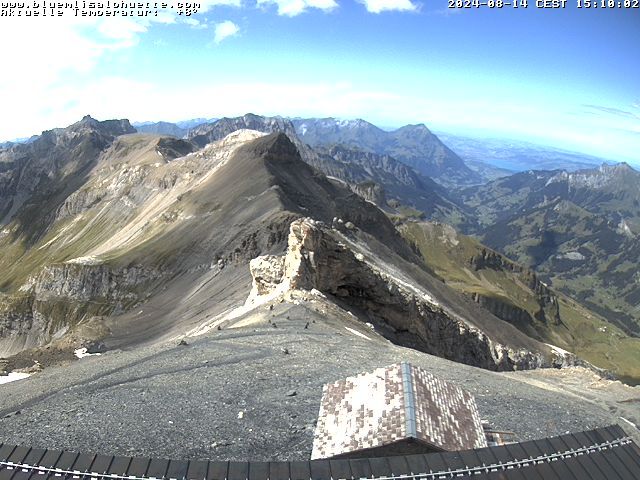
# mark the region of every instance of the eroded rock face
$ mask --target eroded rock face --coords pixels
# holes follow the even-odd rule
[[[487,296],[476,292],[471,295],[471,297],[474,301],[498,317],[515,325],[526,325],[532,323],[531,315],[525,310],[506,301],[502,301],[494,297]]]
[[[125,301],[136,297],[134,293],[128,291],[135,287],[161,277],[162,273],[158,270],[145,268],[138,265],[120,269],[113,269],[107,265],[94,265],[66,263],[65,264],[46,266],[40,274],[27,284],[23,291],[32,286],[37,300],[46,300],[53,297],[61,297],[76,301],[87,301],[100,298]]]
[[[514,306],[500,301],[496,299],[477,294],[473,295],[474,300],[500,318],[511,323],[531,323],[535,320],[545,323],[555,325],[562,324],[559,308],[558,298],[537,276],[531,269],[525,268],[509,260],[502,255],[494,251],[483,249],[481,253],[472,257],[469,262],[471,267],[476,271],[484,269],[512,272],[518,275],[519,279],[532,290],[535,294],[539,308],[533,315],[533,319],[528,313]]]
[[[384,189],[379,185],[373,182],[363,182],[356,184],[349,184],[349,188],[355,193],[366,200],[376,205],[381,206],[386,205],[386,197]]]
[[[108,315],[125,311],[143,299],[145,288],[162,278],[163,274],[161,270],[135,265],[125,268],[114,268],[104,264],[67,263],[47,266],[38,274],[31,277],[21,288],[18,294],[0,297],[0,355],[11,355],[27,348],[37,347],[46,344],[52,340],[63,335],[85,318],[95,315]]]
[[[250,267],[253,277],[253,284],[252,295],[267,295],[281,282],[284,272],[284,256],[266,255],[254,258],[250,262]]]
[[[541,353],[513,349],[493,341],[483,332],[451,314],[436,303],[428,295],[368,262],[362,254],[354,251],[341,240],[341,234],[322,223],[307,218],[292,222],[288,239],[288,248],[284,257],[272,256],[258,257],[251,262],[250,266],[254,281],[253,291],[262,295],[266,295],[278,290],[317,290],[332,297],[336,303],[362,313],[369,320],[374,321],[378,330],[393,341],[432,354],[456,361],[493,370],[528,369],[552,365]]]

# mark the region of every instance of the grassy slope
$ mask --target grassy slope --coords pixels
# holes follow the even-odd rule
[[[496,225],[484,237],[484,242],[503,252],[521,264],[535,266],[536,271],[552,281],[554,288],[578,300],[620,326],[624,323],[632,331],[638,331],[637,303],[639,294],[637,269],[632,259],[638,259],[638,244],[617,232],[617,226],[602,216],[595,215],[568,201],[562,202],[534,210],[525,215]],[[571,260],[567,256],[579,252],[582,256],[580,260]]]
[[[448,225],[425,222],[409,222],[399,227],[404,237],[417,246],[423,257],[427,266],[443,279],[450,286],[461,292],[468,294],[476,293],[497,299],[533,313],[538,306],[534,294],[515,272],[486,269],[474,271],[469,262],[472,256],[479,254],[485,247],[474,239],[460,234]],[[562,294],[557,294],[562,325],[546,325],[537,321],[533,326],[543,340],[570,351],[598,366],[612,371],[627,381],[634,383],[640,382],[640,339],[632,338],[596,314],[588,310]]]

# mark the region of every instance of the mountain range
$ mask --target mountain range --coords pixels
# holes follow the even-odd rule
[[[330,146],[338,144],[380,154],[388,155],[413,168],[418,172],[446,186],[480,183],[481,177],[474,171],[467,167],[460,157],[445,145],[423,124],[405,126],[393,131],[385,131],[364,120],[342,121],[331,118],[322,119],[293,119],[296,131],[302,140],[312,146]]]
[[[464,208],[450,198],[446,188],[389,155],[374,152],[343,144],[311,147],[299,136],[294,121],[280,117],[265,117],[248,114],[241,117],[221,119],[215,122],[201,125],[189,131],[186,137],[201,147],[212,141],[220,140],[230,133],[239,129],[250,129],[266,133],[283,132],[293,141],[305,162],[328,176],[342,181],[355,192],[361,194],[384,209],[393,210],[393,205],[416,209],[431,217],[458,224],[466,221]],[[401,208],[402,213],[406,213],[406,208]]]
[[[491,369],[503,369],[575,360],[561,357],[434,279],[381,210],[303,162],[297,146],[282,132],[266,136],[253,130],[238,129],[199,150],[195,145],[201,133],[195,133],[191,141],[137,134],[127,121],[100,122],[88,117],[66,129],[46,132],[32,144],[3,151],[6,177],[1,193],[12,207],[3,213],[2,259],[2,350],[5,356],[59,342],[62,355],[66,339],[89,332],[110,332],[86,341],[104,341],[110,349],[157,341],[199,328],[215,319],[216,326],[234,323],[227,310],[250,295],[250,260],[279,253],[291,246],[293,222],[307,216],[318,223],[316,238],[301,239],[307,250],[318,250],[310,267],[317,269],[334,264],[329,273],[321,270],[311,273],[310,287],[335,297],[337,304],[357,312],[386,336],[419,349]],[[31,182],[24,186],[19,182],[28,170]]]
[[[301,214],[337,228],[336,219],[343,219],[394,252],[393,269],[416,271],[399,261],[421,266],[419,285],[448,298],[444,303],[454,310],[472,301],[483,314],[462,315],[470,324],[497,335],[496,321],[511,323],[526,335],[519,341],[537,355],[550,342],[631,378],[636,366],[592,353],[601,336],[596,334],[583,340],[584,321],[562,321],[566,318],[589,318],[590,331],[601,328],[604,317],[630,334],[637,333],[635,317],[626,313],[632,306],[635,287],[628,280],[638,222],[637,198],[632,195],[635,171],[623,164],[574,173],[562,171],[521,173],[476,186],[447,189],[392,156],[361,148],[366,144],[385,150],[389,136],[366,122],[292,120],[248,114],[197,125],[182,138],[138,133],[126,120],[99,122],[89,117],[69,127],[45,132],[29,144],[13,145],[0,153],[3,231],[0,241],[7,254],[2,261],[3,346],[6,355],[41,347],[90,321],[88,338],[98,331],[115,347],[164,339],[195,328],[206,317],[216,317],[237,298],[230,294],[222,302],[196,296],[186,304],[167,309],[167,298],[182,298],[193,285],[209,284],[216,275],[229,276],[229,286],[246,277],[228,267],[283,248],[290,223]],[[470,260],[489,250],[479,243],[462,256],[440,246],[437,240],[448,235],[426,235],[424,219],[447,223],[468,232],[523,266],[502,258],[493,271],[512,272],[505,277],[487,275]],[[268,168],[222,173],[242,163],[227,164],[241,146],[266,134],[277,135],[268,152],[249,156],[299,158],[285,164],[296,172]],[[542,282],[583,303],[580,309],[550,290]],[[130,311],[148,302],[152,307],[133,321]],[[583,223],[567,216],[571,205],[585,217]],[[600,268],[614,251],[619,252],[612,268]],[[483,274],[460,281],[460,271],[478,271]],[[625,293],[617,302],[605,301],[615,291]],[[506,287],[513,283],[526,286],[527,294]],[[428,138],[426,152],[437,140],[418,127]],[[317,145],[313,147],[299,138],[301,133]],[[151,315],[155,319],[152,327],[144,323]],[[499,368],[482,359],[484,368]],[[593,285],[584,287],[585,273]],[[565,231],[557,230],[566,216]],[[238,182],[244,176],[255,184]],[[610,219],[597,220],[605,211]],[[549,219],[548,226],[535,218]],[[556,242],[561,233],[567,241]],[[526,343],[533,339],[543,346]]]
[[[291,119],[250,115],[201,124],[180,137],[139,132],[126,120],[98,121],[88,116],[68,127],[46,131],[29,142],[0,149],[0,351],[2,370],[35,373],[32,378],[4,385],[0,413],[0,442],[131,454],[260,459],[308,457],[323,382],[406,359],[473,390],[484,419],[524,439],[615,422],[620,418],[640,422],[636,389],[610,380],[614,374],[632,384],[640,379],[638,360],[639,340],[608,320],[606,306],[601,315],[544,274],[545,263],[509,260],[527,246],[533,232],[512,227],[501,238],[498,227],[551,205],[574,205],[583,212],[602,206],[631,246],[638,225],[631,188],[636,174],[623,165],[575,173],[561,171],[521,174],[481,185],[447,188],[388,153],[346,143],[306,144]],[[585,213],[581,228],[604,232],[577,253],[600,255],[612,230]],[[477,238],[465,236],[444,220],[474,232]],[[629,258],[619,264],[621,273],[629,272]]]
[[[640,353],[640,342],[626,333],[628,329],[622,323],[619,328],[612,324],[610,315],[603,309],[594,308],[584,297],[577,299],[570,290],[562,288],[543,280],[544,274],[514,261],[481,243],[476,238],[463,235],[447,224],[412,220],[402,223],[399,228],[404,237],[419,250],[427,266],[449,286],[468,296],[500,318],[513,324],[533,338],[575,353],[595,364],[616,372],[625,379],[635,383],[633,379],[640,374],[637,358]]]
[[[184,137],[189,131],[191,129],[203,124],[214,122],[216,118],[196,118],[192,119],[173,123],[164,121],[156,122],[135,122],[132,124],[137,131],[141,133],[145,133],[174,136],[180,138]]]

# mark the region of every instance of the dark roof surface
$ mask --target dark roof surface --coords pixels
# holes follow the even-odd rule
[[[145,478],[187,480],[353,480],[368,478],[412,478],[430,480],[434,479],[471,477],[475,479],[536,480],[632,480],[640,478],[640,448],[628,438],[620,426],[610,427],[521,443],[455,452],[348,460],[322,460],[287,462],[230,462],[197,460],[187,461],[83,454],[10,445],[0,445],[0,480],[58,480],[89,479],[112,480]]]

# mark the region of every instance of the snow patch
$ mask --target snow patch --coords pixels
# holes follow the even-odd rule
[[[558,258],[562,258],[575,261],[580,261],[585,259],[584,255],[576,251],[571,251],[563,255],[559,255]]]
[[[372,339],[361,333],[356,330],[346,326],[344,328],[351,333],[357,336],[365,339],[371,341]]]
[[[74,355],[79,359],[80,359],[91,356],[98,356],[102,354],[98,353],[89,353],[87,352],[87,348],[82,348],[74,350]]]
[[[10,372],[8,375],[4,376],[0,376],[0,384],[4,384],[24,379],[30,377],[31,375],[27,373],[14,372]]]
[[[89,265],[98,265],[102,263],[102,261],[99,257],[92,255],[84,256],[71,259],[64,263],[70,264]]]
[[[563,356],[569,356],[573,355],[572,353],[568,351],[556,346],[551,344],[545,343],[545,345],[546,345],[552,349],[555,353],[560,355]]]

